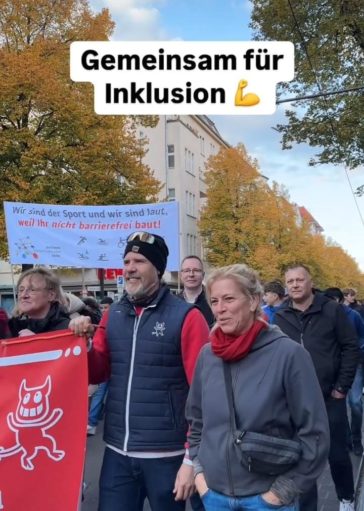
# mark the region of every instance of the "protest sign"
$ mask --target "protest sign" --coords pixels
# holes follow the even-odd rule
[[[117,206],[84,206],[39,204],[4,202],[4,206],[10,259],[11,264],[33,264],[89,268],[121,268],[123,264],[123,256],[128,235],[135,231],[147,231],[163,236],[169,248],[168,270],[179,270],[179,237],[178,202]]]
[[[86,442],[87,412],[87,357],[84,339],[73,335],[69,330],[0,341],[0,509],[7,511],[77,511],[81,489]]]

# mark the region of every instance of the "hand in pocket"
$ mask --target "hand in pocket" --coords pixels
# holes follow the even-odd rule
[[[197,491],[201,497],[206,494],[209,489],[208,487],[204,476],[203,473],[200,473],[196,475],[195,480],[195,484]]]

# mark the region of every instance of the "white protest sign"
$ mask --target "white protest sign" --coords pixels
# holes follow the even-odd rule
[[[5,217],[9,249],[10,262],[14,264],[28,263],[72,267],[95,268],[122,268],[124,251],[128,234],[137,231],[146,231],[161,235],[165,240],[170,251],[167,267],[171,271],[179,269],[179,253],[178,202],[150,204],[101,206],[80,206],[39,204],[4,202]]]
[[[99,114],[122,115],[138,114],[151,115],[198,114],[213,115],[244,115],[273,114],[276,109],[276,86],[278,82],[289,81],[294,78],[294,45],[290,42],[262,41],[146,41],[140,42],[132,41],[106,42],[83,41],[72,43],[70,63],[72,80],[93,83],[95,94],[95,112]]]

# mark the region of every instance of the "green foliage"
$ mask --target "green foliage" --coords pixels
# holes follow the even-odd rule
[[[363,98],[364,76],[364,3],[360,0],[308,0],[301,2],[290,0],[253,0],[252,27],[257,38],[263,40],[286,40],[294,42],[295,48],[296,76],[294,81],[281,85],[281,92],[294,97],[319,93],[323,91],[337,91],[358,87],[362,87],[361,91],[339,94],[322,98],[292,102],[293,109],[286,111],[288,123],[277,126],[282,135],[282,144],[284,149],[292,148],[292,143],[307,143],[313,147],[317,147],[319,151],[311,161],[312,165],[325,163],[344,164],[353,169],[364,163],[364,103]]]

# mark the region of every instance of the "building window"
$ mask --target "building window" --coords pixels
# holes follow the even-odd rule
[[[185,171],[193,175],[194,175],[194,153],[193,153],[189,150],[186,147],[185,149]]]
[[[168,191],[168,200],[170,201],[175,200],[175,188],[169,188]]]
[[[173,144],[171,145],[167,145],[168,166],[168,168],[174,168],[175,166],[175,148]]]
[[[205,155],[205,141],[204,137],[201,136],[200,139],[200,150],[202,155]]]

